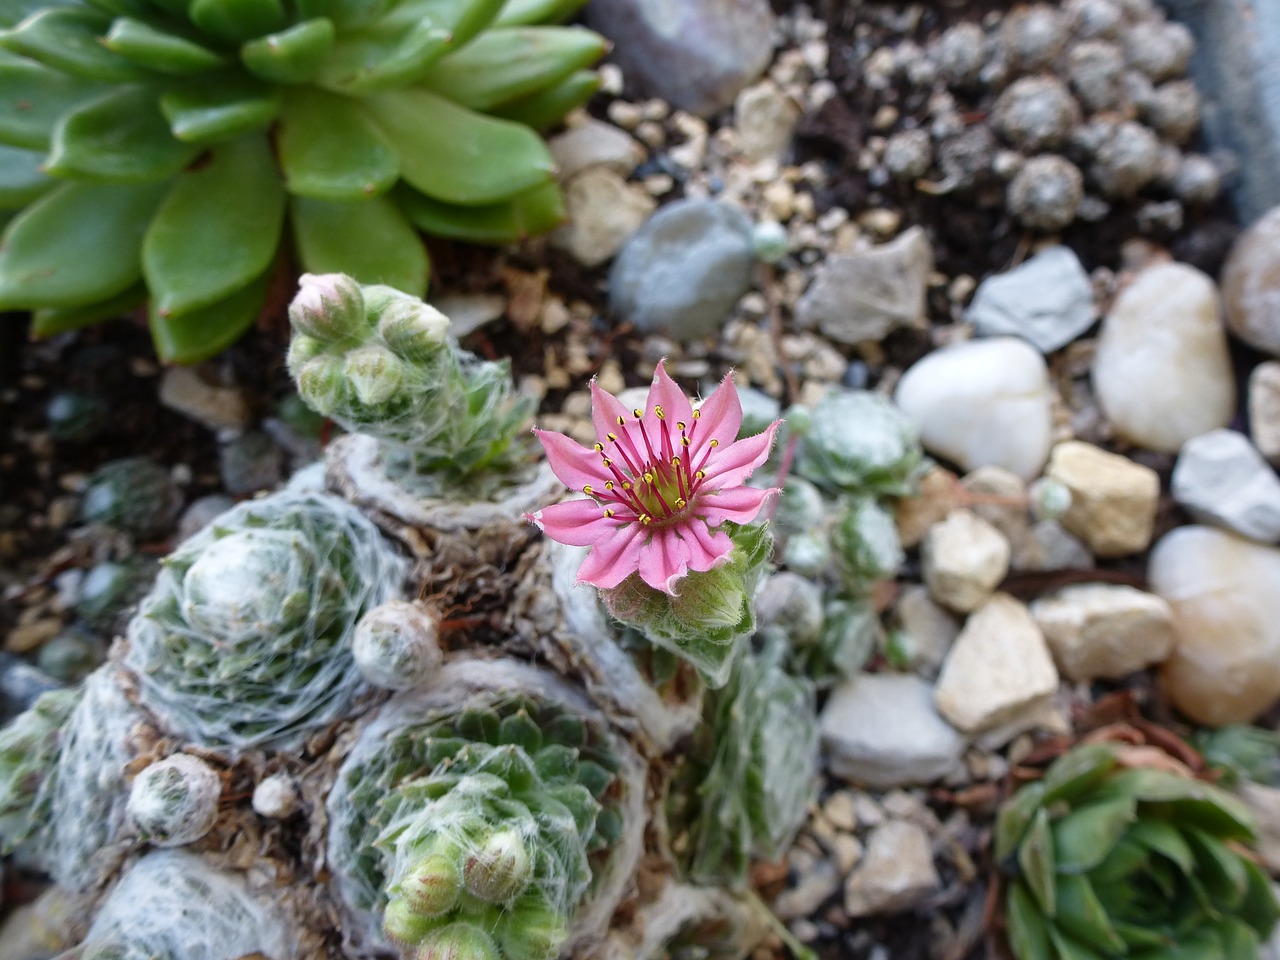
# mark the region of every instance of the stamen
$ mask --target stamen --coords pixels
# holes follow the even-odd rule
[[[633,408],[633,416],[638,420],[642,419],[642,412],[640,408]]]
[[[678,429],[682,432],[686,430],[687,426],[684,421],[677,421],[676,425]]]
[[[682,446],[687,447],[690,445],[690,440],[688,436],[681,435],[681,442]]]
[[[694,475],[696,479],[701,480],[705,479],[705,471],[701,470],[697,470]]]
[[[616,419],[617,426],[625,426],[625,420],[623,416],[619,415]]]
[[[622,482],[623,490],[625,491],[629,491],[633,488],[631,482],[625,480]]]
[[[617,442],[617,435],[611,432],[607,434],[607,439],[615,443]],[[602,449],[602,444],[596,443],[597,450]]]
[[[589,495],[593,495],[593,489],[592,485],[588,484],[583,486],[582,490],[585,494]]]
[[[694,420],[700,419],[701,414],[699,410],[694,410],[692,415]]]
[[[663,411],[661,405],[655,404],[654,409],[654,414],[659,420],[663,420],[665,416]]]
[[[607,518],[613,518],[615,515],[615,511],[610,508],[606,508],[603,515]]]
[[[606,481],[605,487],[606,491],[612,492],[615,485],[613,480],[608,480],[610,481]]]
[[[642,524],[648,526],[651,522],[652,519],[648,514],[643,514],[638,518]]]
[[[673,456],[669,459],[673,467],[679,467],[681,461],[679,456]]]
[[[650,472],[646,471],[643,475],[644,480],[651,485],[654,483],[654,475]]]
[[[612,461],[606,457],[602,459],[603,466],[607,468],[612,466]]]
[[[708,443],[709,447],[715,447],[719,445],[718,440],[713,438]]]
[[[677,509],[683,509],[687,504],[687,500],[683,497],[679,497],[675,502]]]

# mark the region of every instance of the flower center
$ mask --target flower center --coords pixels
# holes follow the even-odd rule
[[[663,523],[683,515],[706,478],[704,466],[719,441],[710,439],[697,464],[690,462],[689,449],[701,414],[694,410],[691,425],[677,420],[673,430],[660,405],[655,405],[651,421],[647,420],[639,408],[632,410],[644,445],[642,450],[625,427],[624,416],[617,417],[618,432],[611,432],[593,447],[601,455],[603,466],[612,476],[602,491],[588,484],[582,490],[605,506],[605,516],[644,524]]]

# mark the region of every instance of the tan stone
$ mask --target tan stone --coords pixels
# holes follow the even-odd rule
[[[565,189],[565,200],[568,222],[553,233],[552,242],[569,253],[582,264],[589,267],[597,266],[612,258],[655,209],[657,202],[640,187],[630,185],[616,173],[604,167],[590,167],[571,179]]]
[[[1098,678],[1119,678],[1166,658],[1174,645],[1172,613],[1167,602],[1159,597],[1128,586],[1109,584],[1083,584],[1068,587],[1032,603],[1031,612],[1047,641],[1059,670],[1072,681],[1088,681]]]
[[[1045,473],[1068,487],[1072,496],[1071,506],[1061,520],[1066,529],[1082,539],[1094,554],[1104,557],[1123,556],[1145,550],[1151,540],[1159,493],[1159,478],[1154,470],[1081,441],[1066,441],[1054,447]]]

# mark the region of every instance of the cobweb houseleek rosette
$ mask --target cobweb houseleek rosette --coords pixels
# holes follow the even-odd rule
[[[554,473],[568,486],[588,496],[556,504],[525,515],[551,538],[567,545],[591,547],[578,572],[578,581],[598,587],[614,615],[640,629],[652,642],[668,646],[674,639],[646,629],[645,620],[672,612],[694,630],[702,619],[719,628],[749,618],[750,594],[745,580],[758,576],[758,563],[733,565],[735,541],[729,530],[757,531],[749,526],[776,488],[756,489],[743,483],[767,458],[779,424],[775,422],[757,436],[737,440],[743,409],[730,376],[696,410],[659,362],[644,408],[628,409],[592,381],[593,421],[598,440],[590,450],[559,434],[535,429]],[[708,660],[694,663],[717,686],[724,683],[734,650],[730,643]],[[704,582],[700,590],[686,589],[686,579],[719,570],[737,582]],[[658,606],[644,601],[637,593],[654,592]],[[758,533],[752,531],[751,555],[758,555]],[[688,657],[689,648],[675,640],[675,652]]]

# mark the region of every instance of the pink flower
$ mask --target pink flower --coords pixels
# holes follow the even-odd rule
[[[588,498],[559,503],[525,516],[553,539],[565,544],[592,547],[578,574],[578,580],[603,589],[615,587],[636,571],[650,587],[675,595],[674,584],[689,572],[706,571],[726,562],[734,545],[726,532],[715,529],[725,522],[750,523],[775,489],[755,489],[742,483],[768,457],[778,423],[756,436],[737,441],[743,410],[730,376],[696,411],[659,362],[644,410],[629,410],[592,381],[593,420],[598,440],[592,451],[560,434],[535,429],[555,474],[570,487],[588,494]]]

